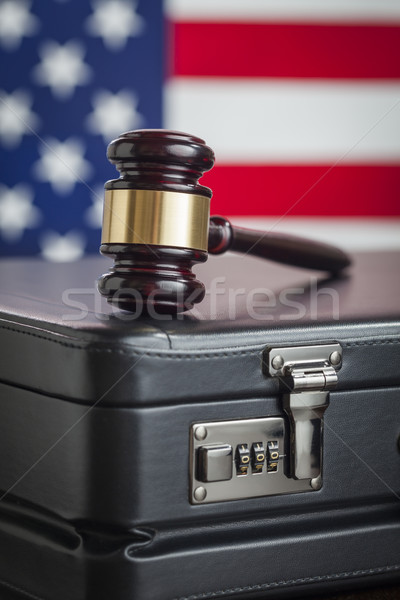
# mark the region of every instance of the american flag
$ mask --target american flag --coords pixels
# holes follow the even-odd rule
[[[213,189],[212,212],[233,217],[233,221],[262,228],[301,233],[350,248],[400,247],[400,2],[394,0],[113,0],[0,0],[0,255],[39,255],[51,261],[77,260],[84,254],[99,251],[104,181],[117,175],[105,158],[106,146],[113,138],[130,129],[167,127],[200,136],[216,151],[216,167],[201,180]]]

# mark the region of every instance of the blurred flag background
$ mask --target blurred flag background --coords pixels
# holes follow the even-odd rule
[[[400,247],[400,2],[394,0],[156,0],[0,0],[0,256],[40,255],[52,261],[77,260],[85,254],[99,251],[104,181],[117,176],[105,156],[107,143],[128,129],[167,127],[201,136],[216,152],[216,167],[201,180],[213,189],[212,212],[232,217],[232,221],[255,227],[296,233],[339,244],[350,250]]]

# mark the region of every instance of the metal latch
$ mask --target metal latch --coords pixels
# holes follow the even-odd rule
[[[283,393],[283,408],[289,417],[290,427],[290,476],[296,480],[310,479],[313,489],[319,489],[322,484],[323,416],[329,404],[329,391],[335,388],[338,380],[337,372],[340,368],[342,363],[342,347],[337,343],[330,344],[271,348],[268,352],[268,369],[271,376],[279,378],[280,388]]]

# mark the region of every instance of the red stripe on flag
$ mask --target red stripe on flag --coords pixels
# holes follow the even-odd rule
[[[400,216],[400,165],[375,166],[364,165],[328,166],[292,166],[282,165],[250,166],[218,165],[201,179],[201,183],[214,190],[211,206],[212,213],[242,216],[260,215],[323,216]]]
[[[223,23],[179,22],[172,25],[174,50],[172,60],[172,76],[232,77],[376,78],[400,78],[400,26],[374,26],[318,25],[263,23]]]

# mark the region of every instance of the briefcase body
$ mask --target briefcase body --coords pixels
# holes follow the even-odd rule
[[[205,301],[185,316],[129,314],[106,305],[95,290],[95,279],[110,266],[104,259],[86,259],[75,265],[51,265],[34,260],[1,262],[0,365],[0,598],[32,598],[39,600],[205,600],[213,598],[269,598],[307,596],[326,591],[391,583],[400,577],[400,400],[399,253],[373,253],[356,255],[349,273],[337,280],[247,257],[212,258],[196,270],[208,289]]]

